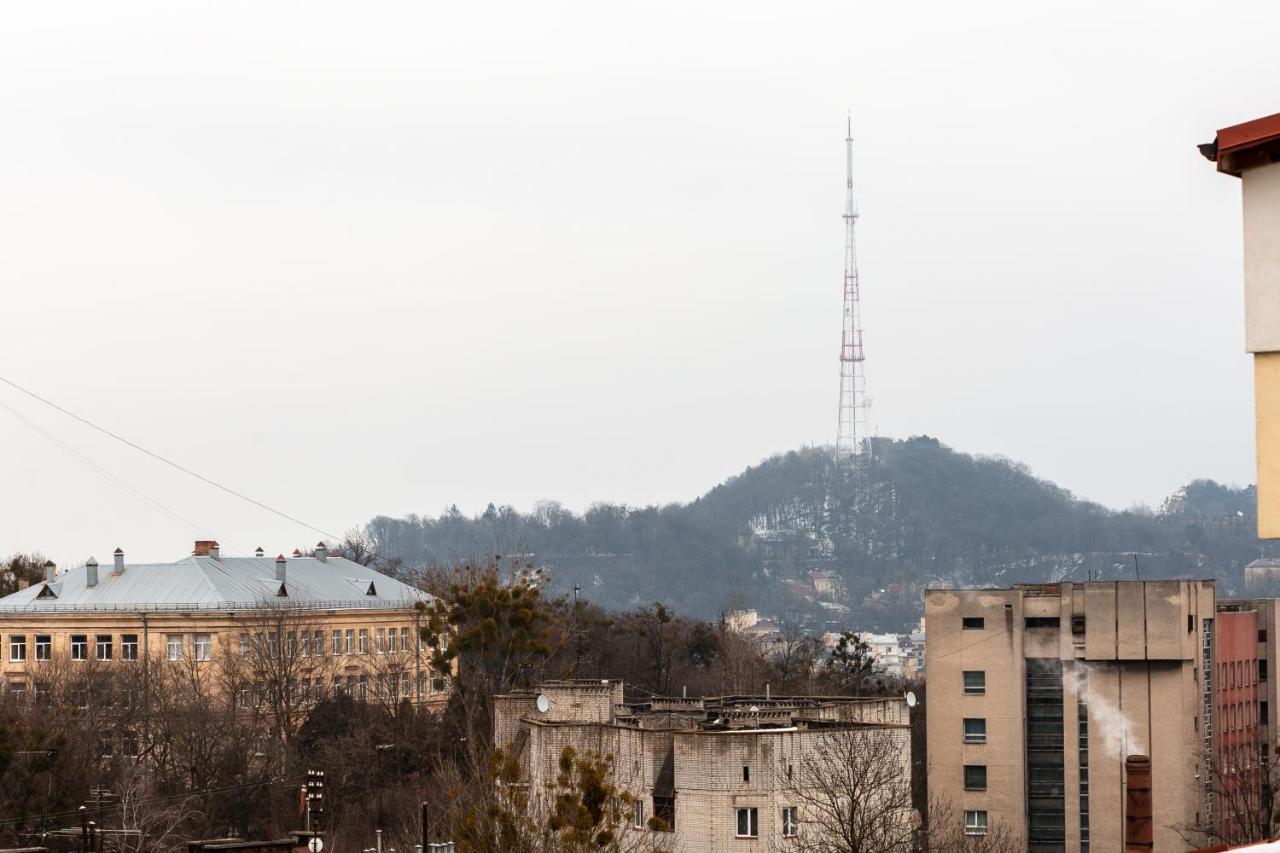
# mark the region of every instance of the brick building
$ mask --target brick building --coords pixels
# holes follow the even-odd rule
[[[805,797],[800,795],[807,770],[819,766],[831,737],[863,737],[871,733],[891,739],[900,779],[910,779],[908,707],[902,698],[850,699],[809,697],[732,697],[708,699],[659,698],[626,703],[621,682],[547,682],[539,688],[495,697],[495,743],[517,751],[523,783],[534,793],[553,785],[564,746],[613,757],[614,783],[637,798],[630,831],[649,834],[655,846],[673,853],[710,853],[721,850],[766,851],[794,849],[793,838],[822,831],[806,812]],[[910,831],[910,808],[901,810],[901,825]]]

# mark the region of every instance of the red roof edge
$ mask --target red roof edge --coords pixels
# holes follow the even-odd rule
[[[1278,113],[1218,130],[1214,142],[1201,147],[1202,152],[1217,163],[1219,171],[1237,176],[1246,168],[1277,160],[1276,153],[1280,151],[1280,113]]]

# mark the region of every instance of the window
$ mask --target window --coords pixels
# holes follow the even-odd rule
[[[1056,628],[1060,626],[1060,621],[1059,617],[1025,617],[1025,627],[1029,629],[1042,628]]]
[[[783,837],[798,837],[798,830],[797,807],[784,807],[782,810],[782,833]]]
[[[354,629],[349,628],[345,630],[345,653],[349,655],[354,653],[354,640],[355,634]]]
[[[963,722],[964,730],[964,743],[987,743],[986,720],[983,718],[965,718]]]
[[[386,641],[386,629],[381,627],[376,629],[375,640],[375,649],[377,653],[382,654],[387,650]]]
[[[360,674],[358,681],[359,698],[363,701],[368,698],[368,691],[367,674]]]
[[[753,807],[748,808],[740,808],[736,809],[737,822],[736,833],[736,837],[743,838],[754,838],[758,837],[758,809]]]
[[[1259,704],[1259,723],[1263,725],[1269,725],[1269,706],[1267,701],[1261,701]]]
[[[138,638],[136,634],[121,634],[120,653],[121,660],[138,660]]]
[[[965,816],[965,835],[987,835],[987,812],[984,810],[978,810],[972,811],[966,810],[964,814]]]
[[[742,780],[745,784],[750,782],[750,770],[749,766],[742,766]]]
[[[964,786],[966,790],[986,790],[987,786],[987,767],[984,765],[964,765]]]
[[[342,654],[342,635],[340,629],[334,629],[332,632],[332,655],[337,656]]]
[[[1084,615],[1073,615],[1071,618],[1071,629],[1073,634],[1078,635],[1082,635],[1086,633],[1086,624]]]
[[[195,659],[198,661],[211,661],[212,642],[210,634],[194,634]]]
[[[51,635],[36,635],[35,640],[35,659],[38,661],[47,661],[51,659]]]
[[[634,803],[633,816],[633,828],[642,830],[645,826],[644,815],[644,806],[645,804],[643,800],[638,800]]]
[[[309,657],[311,644],[310,642],[311,636],[309,631],[303,631],[300,637],[299,656],[304,658]]]
[[[301,699],[304,704],[309,703],[311,700],[312,681],[308,676],[301,679],[302,693]]]
[[[1263,643],[1267,642],[1267,631],[1264,629],[1260,629],[1258,632],[1258,643]]]
[[[26,639],[25,635],[10,635],[10,660],[14,662],[26,661]]]
[[[1258,660],[1258,678],[1260,681],[1264,681],[1268,679],[1268,662],[1265,658]]]
[[[983,630],[985,626],[985,619],[982,617],[964,617],[962,620],[962,628],[966,630]]]
[[[71,635],[71,656],[73,660],[79,660],[83,661],[88,659],[88,648],[87,635]]]
[[[667,796],[653,795],[653,816],[657,819],[650,824],[650,828],[660,831],[669,832],[675,832],[675,801],[673,796]]]
[[[409,652],[411,649],[410,634],[410,629],[407,627],[401,627],[400,632],[400,650],[404,652]]]
[[[242,657],[248,654],[250,647],[250,639],[248,633],[239,633],[238,640],[239,653]]]
[[[287,635],[287,653],[290,658],[298,655],[298,645],[296,632],[290,631]]]
[[[393,653],[397,651],[398,642],[397,641],[397,628],[391,628],[388,632],[388,651]]]
[[[323,656],[324,652],[324,645],[323,630],[317,630],[313,632],[312,649],[312,653],[316,656]]]
[[[448,678],[443,676],[433,676],[431,682],[431,694],[447,692],[449,687]]]
[[[96,658],[100,660],[111,660],[113,655],[113,640],[112,635],[97,635],[96,638],[95,650]]]
[[[359,628],[358,643],[358,650],[360,654],[367,654],[369,651],[369,632],[367,628]]]
[[[177,661],[182,659],[184,648],[184,639],[182,634],[168,634],[166,637],[166,656],[169,661]]]
[[[985,671],[965,671],[963,674],[963,681],[964,693],[967,695],[981,695],[985,694]]]

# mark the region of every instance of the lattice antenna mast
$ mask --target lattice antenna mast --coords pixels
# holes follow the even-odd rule
[[[869,435],[867,412],[869,404],[866,394],[865,369],[860,302],[860,286],[856,255],[855,227],[858,216],[853,187],[853,141],[850,117],[846,141],[847,171],[847,201],[844,215],[846,238],[843,292],[843,318],[840,357],[840,390],[838,430],[836,444],[836,463],[838,469],[844,462],[855,461],[866,452]]]

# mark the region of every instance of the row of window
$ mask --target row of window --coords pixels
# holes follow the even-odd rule
[[[333,629],[329,633],[329,653],[334,656],[371,653],[370,640],[372,636],[373,642],[372,651],[378,654],[391,654],[400,652],[423,651],[426,645],[420,636],[415,641],[411,627],[403,626],[399,628],[376,628],[372,635],[368,628]],[[326,655],[325,630],[289,632],[285,639],[287,654],[303,657]],[[239,634],[240,653],[244,655],[255,649],[273,656],[277,652],[278,634],[274,633]],[[442,651],[448,648],[447,634],[440,637]]]
[[[73,634],[69,636],[71,660],[90,660],[91,643],[94,658],[98,660],[116,659],[117,648],[112,634]],[[29,650],[35,662],[52,660],[52,634],[36,634],[29,649],[27,635],[12,633],[9,637],[9,660],[16,663],[28,661]],[[370,633],[368,629],[349,629],[333,629],[330,635],[332,655],[367,654],[370,649]],[[415,645],[412,628],[377,628],[373,635],[375,651],[380,654],[414,651]],[[312,632],[290,632],[286,639],[290,653],[303,657],[325,655],[325,631],[317,630]],[[242,656],[255,647],[274,655],[277,641],[275,634],[256,634],[252,639],[248,633],[242,633],[238,639]],[[207,633],[191,634],[190,649],[196,661],[207,661],[212,659],[212,636]],[[172,661],[181,660],[186,656],[188,643],[184,634],[165,634],[165,657]],[[138,634],[121,634],[117,657],[122,660],[136,660],[138,656]],[[425,643],[418,637],[415,649],[422,651]],[[447,649],[447,635],[441,637],[441,649]]]
[[[116,650],[113,635],[107,634],[90,635],[84,634],[72,634],[70,638],[71,659],[76,660],[88,660],[90,651],[90,637],[93,636],[93,649],[95,658],[99,660],[113,660]],[[9,662],[25,662],[28,658],[27,635],[10,635],[9,640]],[[36,634],[32,646],[33,658],[37,661],[48,661],[52,659],[52,636],[47,634]],[[119,658],[125,660],[136,660],[138,656],[138,634],[125,634],[120,637]]]
[[[1219,688],[1245,688],[1253,686],[1259,681],[1268,680],[1267,659],[1257,659],[1256,664],[1252,661],[1234,661],[1220,663]],[[1256,671],[1256,678],[1252,677]]]
[[[327,689],[331,696],[343,695],[364,701],[370,698],[370,684],[368,674],[363,673],[356,675],[335,675],[329,683],[323,677],[294,679],[288,682],[291,704],[312,704],[324,700]],[[394,700],[413,698],[410,674],[406,671],[399,674],[387,674],[375,679],[373,685],[373,698],[388,698]],[[419,672],[417,676],[418,696],[436,695],[448,692],[449,682],[447,677],[435,675],[428,677],[427,673]],[[240,688],[238,699],[239,708],[246,709],[261,706],[268,699],[266,690],[262,684]]]
[[[759,820],[758,807],[738,807],[736,811],[736,823],[735,838],[759,838]],[[797,838],[799,834],[798,807],[790,806],[781,809],[781,819],[780,823],[781,833],[784,838]],[[638,803],[634,826],[638,828],[644,826],[643,813],[643,803]]]

